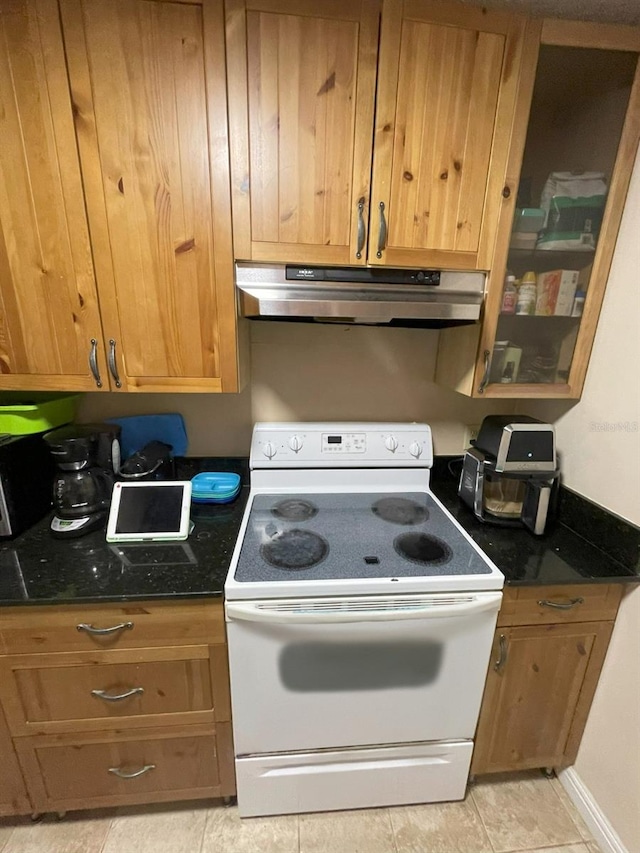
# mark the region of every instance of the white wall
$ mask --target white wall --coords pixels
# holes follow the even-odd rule
[[[439,332],[432,330],[258,322],[252,322],[251,383],[241,395],[200,394],[196,395],[86,394],[80,410],[80,420],[98,420],[105,417],[179,410],[185,417],[189,439],[189,455],[248,455],[252,424],[260,420],[288,421],[299,420],[427,421],[433,428],[435,449],[439,453],[459,453],[465,448],[465,425],[479,424],[486,413],[514,411],[515,403],[474,401],[436,385],[433,380]]]
[[[568,410],[566,404],[538,403],[529,405],[526,411],[538,417],[555,420],[564,481],[567,486],[640,526],[640,329],[640,154],[635,167],[583,395],[580,402]],[[640,853],[640,589],[633,589],[623,600],[601,678],[591,711],[575,767],[630,853]]]

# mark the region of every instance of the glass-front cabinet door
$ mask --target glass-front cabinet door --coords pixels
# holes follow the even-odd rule
[[[603,47],[594,46],[594,28],[587,29],[587,46],[580,46],[582,28],[563,27],[563,22],[550,22],[551,26],[543,26],[519,177],[510,228],[504,227],[497,244],[475,374],[474,396],[501,397],[580,397],[638,141],[640,100],[640,78],[637,73],[639,50],[619,49],[605,38]],[[566,44],[557,43],[568,36]]]

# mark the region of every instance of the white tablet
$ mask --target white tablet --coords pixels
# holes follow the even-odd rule
[[[191,481],[149,481],[148,482],[126,483],[118,482],[114,485],[106,536],[107,542],[186,540],[189,533],[191,493]]]

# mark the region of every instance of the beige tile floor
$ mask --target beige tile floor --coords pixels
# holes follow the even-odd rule
[[[599,853],[598,848],[557,780],[549,780],[536,773],[481,780],[471,790],[464,802],[240,820],[235,809],[205,802],[130,808],[91,813],[75,813],[60,821],[0,820],[0,853],[517,853]]]

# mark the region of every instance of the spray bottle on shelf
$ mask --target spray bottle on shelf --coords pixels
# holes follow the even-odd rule
[[[514,275],[508,274],[505,280],[501,309],[501,313],[506,314],[514,314],[516,311],[516,307],[518,296],[518,291],[515,284],[516,280]]]
[[[537,298],[537,281],[535,272],[530,271],[525,273],[522,279],[518,294],[515,313],[521,315],[535,315]]]

